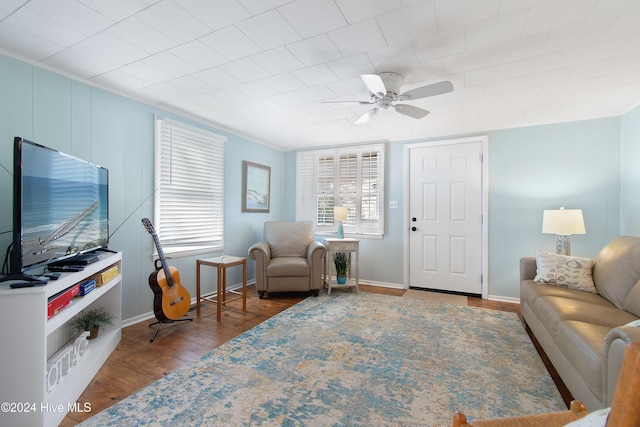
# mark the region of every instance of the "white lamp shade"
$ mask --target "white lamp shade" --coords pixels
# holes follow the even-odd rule
[[[333,208],[334,210],[334,220],[339,221],[343,221],[347,219],[347,208],[345,207],[337,206]]]
[[[557,210],[544,210],[543,215],[542,233],[562,235],[586,234],[583,216],[581,209],[561,209]]]

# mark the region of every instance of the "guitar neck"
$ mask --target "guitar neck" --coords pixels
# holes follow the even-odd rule
[[[152,235],[158,254],[159,259],[160,259],[163,271],[164,271],[168,287],[169,286],[173,286],[173,278],[167,262],[158,237],[155,231]]]

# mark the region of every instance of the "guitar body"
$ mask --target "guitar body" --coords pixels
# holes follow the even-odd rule
[[[153,272],[149,277],[149,284],[154,294],[154,300],[153,307],[156,318],[161,321],[176,320],[180,318],[186,314],[190,308],[191,303],[191,299],[187,290],[181,285],[179,273],[175,267],[169,266],[173,284],[171,287],[163,269]]]
[[[186,314],[190,308],[191,303],[191,299],[187,290],[181,285],[179,273],[177,269],[168,265],[157,234],[153,226],[148,218],[143,218],[142,222],[147,230],[152,236],[157,250],[159,259],[162,267],[153,272],[149,277],[149,284],[154,294],[154,314],[160,322],[164,322],[177,320]]]

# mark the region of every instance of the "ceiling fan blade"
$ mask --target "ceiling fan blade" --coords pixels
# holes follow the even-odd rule
[[[429,111],[425,110],[421,108],[406,104],[395,104],[394,107],[397,112],[402,114],[416,119],[420,119],[424,117],[429,114]]]
[[[341,101],[323,101],[320,103],[357,103],[363,105],[371,105],[375,103],[368,101],[360,101],[352,100],[354,101],[348,100],[343,100]]]
[[[360,124],[368,122],[378,111],[380,109],[376,108],[375,108],[368,111],[361,116],[355,123],[356,124]]]
[[[382,79],[379,75],[373,74],[362,74],[361,78],[371,93],[381,96],[386,96],[387,90]]]
[[[437,83],[416,88],[408,91],[402,94],[398,97],[400,100],[417,99],[438,95],[446,93],[452,92],[454,88],[452,83],[449,81],[444,81]]]

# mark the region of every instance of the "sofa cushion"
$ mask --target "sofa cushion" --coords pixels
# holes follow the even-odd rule
[[[520,289],[520,299],[527,302],[532,305],[538,297],[545,296],[550,296],[559,297],[581,301],[591,302],[601,304],[604,300],[600,295],[592,293],[555,286],[543,284],[536,284],[531,280],[526,281],[522,281]]]
[[[556,342],[559,349],[568,360],[572,361],[572,366],[576,369],[591,391],[601,399],[603,394],[602,377],[602,367],[605,338],[611,328],[607,326],[595,325],[590,323],[574,320],[560,322],[557,329],[557,337]]]
[[[307,257],[307,247],[314,238],[313,229],[313,223],[310,221],[301,221],[299,222],[265,222],[264,227],[264,238],[270,246],[272,258],[283,257]]]
[[[302,277],[310,275],[310,267],[306,258],[294,257],[281,257],[277,258],[273,258],[267,267],[267,276],[272,277],[291,277],[296,276]]]
[[[588,258],[567,256],[546,252],[537,251],[536,255],[537,273],[533,281],[538,284],[546,284],[584,291],[593,293],[597,293],[592,277],[593,261]]]
[[[616,238],[606,245],[598,255],[595,260],[593,275],[594,280],[598,293],[616,305],[619,309],[623,309],[624,304],[627,297],[631,290],[636,284],[640,278],[640,237],[628,236],[621,236]]]
[[[550,334],[556,343],[558,342],[557,329],[559,322],[573,320],[611,328],[622,325],[636,319],[636,316],[623,310],[619,310],[612,304],[603,298],[593,301],[582,301],[566,298],[550,296],[542,296],[536,299],[533,309],[536,317]]]
[[[623,308],[639,317],[640,317],[640,279],[629,293],[627,297],[624,302]]]

